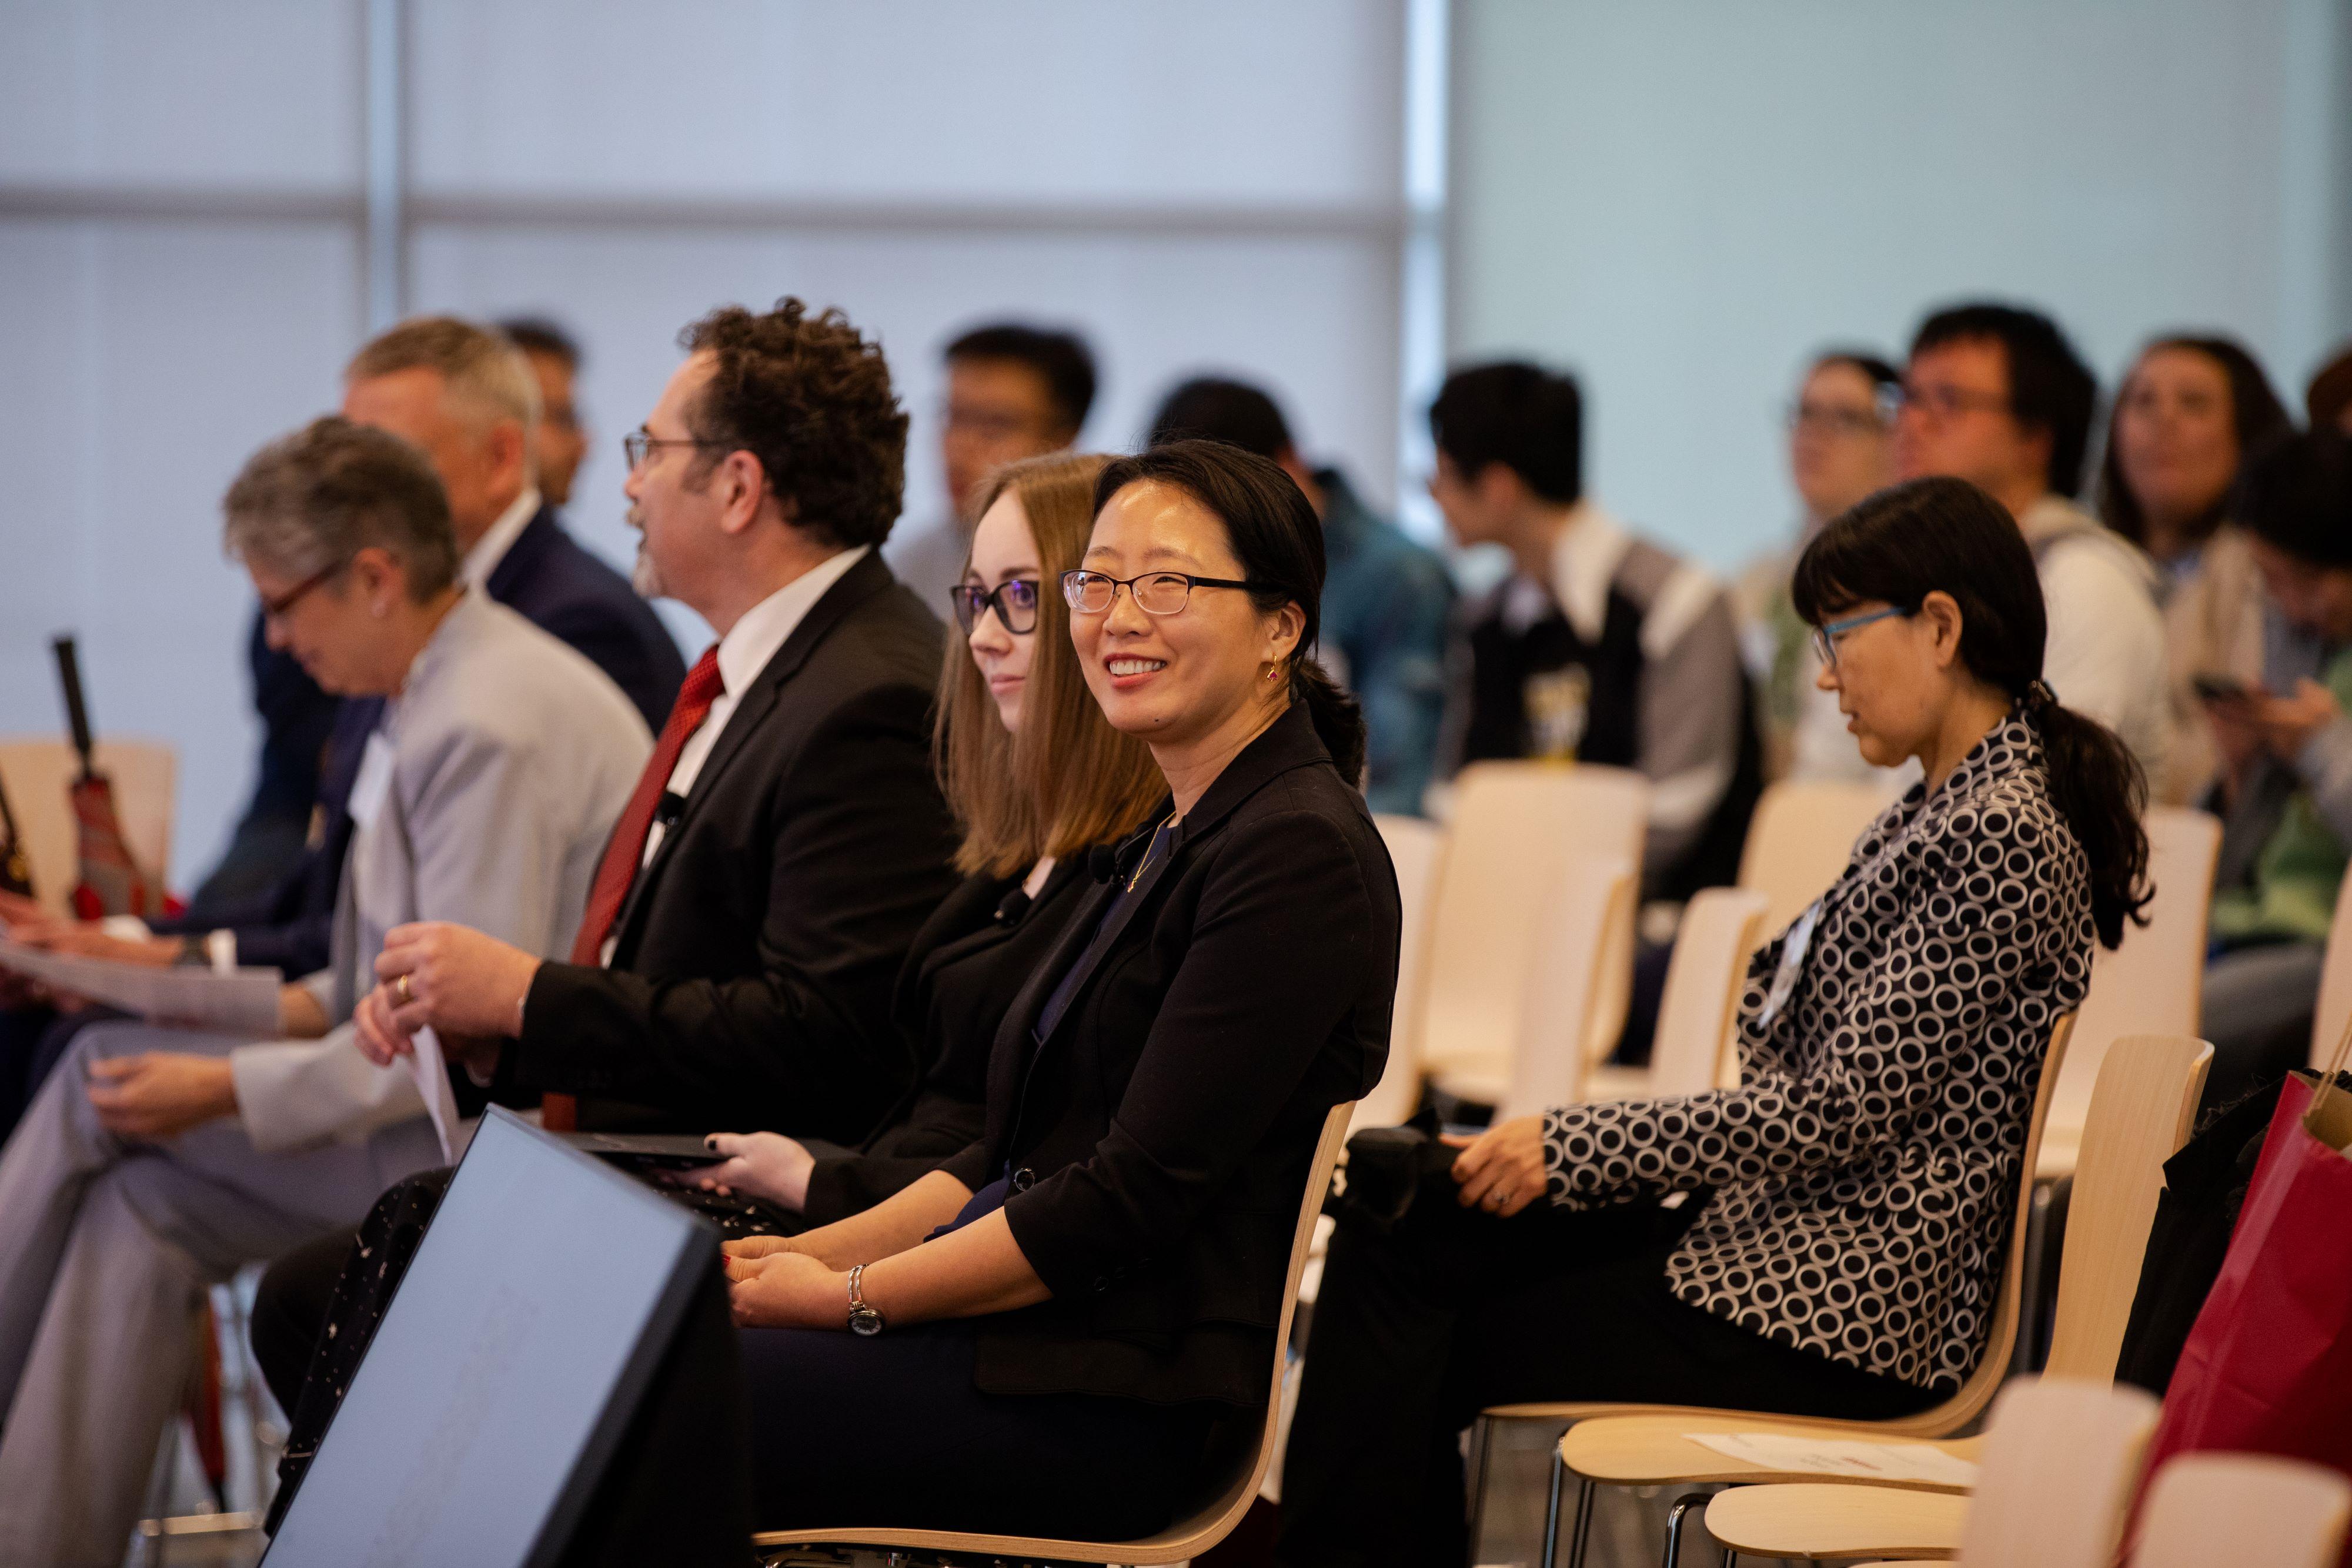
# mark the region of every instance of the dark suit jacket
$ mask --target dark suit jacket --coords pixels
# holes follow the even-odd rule
[[[543,964],[528,996],[523,1033],[502,1055],[501,1084],[580,1095],[583,1127],[788,1127],[845,1145],[864,1137],[915,1075],[910,1051],[890,1022],[891,987],[919,925],[952,886],[953,828],[929,763],[931,697],[942,651],[940,623],[868,554],[826,591],[742,695],[654,857],[635,879],[617,917],[612,967]]]
[[[347,698],[335,703],[334,721],[318,765],[316,789],[317,830],[294,866],[266,890],[241,899],[193,907],[180,916],[152,919],[147,924],[159,935],[195,935],[226,928],[236,935],[239,965],[279,967],[289,979],[308,975],[328,967],[337,888],[353,830],[347,806],[368,737],[383,715],[383,698]]]
[[[1400,908],[1393,869],[1360,795],[1339,776],[1303,706],[1295,706],[1227,765],[1124,903],[1112,902],[1150,835],[1140,833],[1122,850],[1118,881],[1097,885],[1002,1022],[991,1060],[986,1136],[945,1166],[973,1190],[1009,1172],[1006,1221],[1053,1300],[981,1321],[974,1375],[992,1393],[1084,1392],[1169,1403],[1202,1400],[1256,1406],[1266,1395],[1291,1241],[1314,1149],[1329,1109],[1375,1084],[1386,1057],[1399,950]],[[1046,999],[1075,965],[1080,976],[1068,1005],[1041,1046],[1032,1034]]]
[[[618,571],[577,543],[560,524],[552,508],[543,506],[516,538],[484,584],[489,595],[584,654],[619,685],[658,736],[687,672],[677,645],[654,611]]]
[[[942,902],[918,934],[898,983],[893,1012],[901,1035],[913,1048],[922,1078],[859,1152],[819,1155],[810,1176],[801,1218],[814,1227],[872,1208],[963,1150],[984,1134],[987,1066],[996,1027],[1039,964],[1051,954],[1075,912],[1093,890],[1084,851],[1059,862],[1032,900],[1020,890],[1020,877],[971,876]]]

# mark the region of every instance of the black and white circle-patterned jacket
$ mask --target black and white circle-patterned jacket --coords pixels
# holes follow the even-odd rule
[[[1765,946],[1751,964],[1740,1008],[1741,1087],[1687,1097],[1570,1105],[1545,1113],[1549,1197],[1559,1205],[1587,1207],[1681,1189],[1713,1189],[1713,1199],[1668,1260],[1669,1283],[1679,1299],[1777,1341],[1928,1389],[1955,1388],[1978,1362],[1996,1302],[2039,1066],[2056,1020],[2078,1007],[2086,990],[2095,938],[2085,857],[2050,798],[2040,741],[2015,712],[1980,741],[1931,795],[1918,783],[1864,832],[1790,970],[1779,1007],[1767,1006],[1804,921]]]

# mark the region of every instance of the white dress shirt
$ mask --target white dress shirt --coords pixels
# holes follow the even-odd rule
[[[487,591],[488,580],[512,545],[541,507],[541,496],[535,486],[526,485],[520,494],[466,553],[460,564],[459,577],[467,586]]]
[[[746,612],[717,643],[717,664],[721,688],[702,725],[685,741],[666,786],[667,793],[687,796],[734,711],[741,693],[754,681],[817,602],[872,547],[861,546],[831,556]],[[648,831],[639,866],[649,864],[666,836],[667,825],[657,814]],[[617,931],[605,939],[599,961],[609,967],[617,939]]]

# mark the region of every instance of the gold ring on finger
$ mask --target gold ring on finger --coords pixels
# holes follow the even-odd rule
[[[414,998],[410,977],[404,973],[398,977],[396,984],[396,990],[400,999],[404,1005],[413,1002]]]

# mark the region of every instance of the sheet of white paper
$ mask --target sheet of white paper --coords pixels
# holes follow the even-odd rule
[[[1974,1488],[1979,1467],[1927,1444],[1888,1443],[1764,1433],[1690,1433],[1683,1434],[1688,1440],[1742,1462],[1789,1471],[1889,1481],[1908,1481]]]
[[[420,1030],[413,1038],[414,1053],[408,1059],[440,1144],[444,1159],[454,1165],[457,1155],[457,1137],[459,1115],[445,1066],[444,1055],[434,1030],[428,1027]]]
[[[0,967],[64,992],[117,1008],[148,1019],[263,1038],[281,1034],[278,1000],[283,975],[276,968],[247,967],[222,974],[205,967],[156,967],[51,953],[0,937]]]

